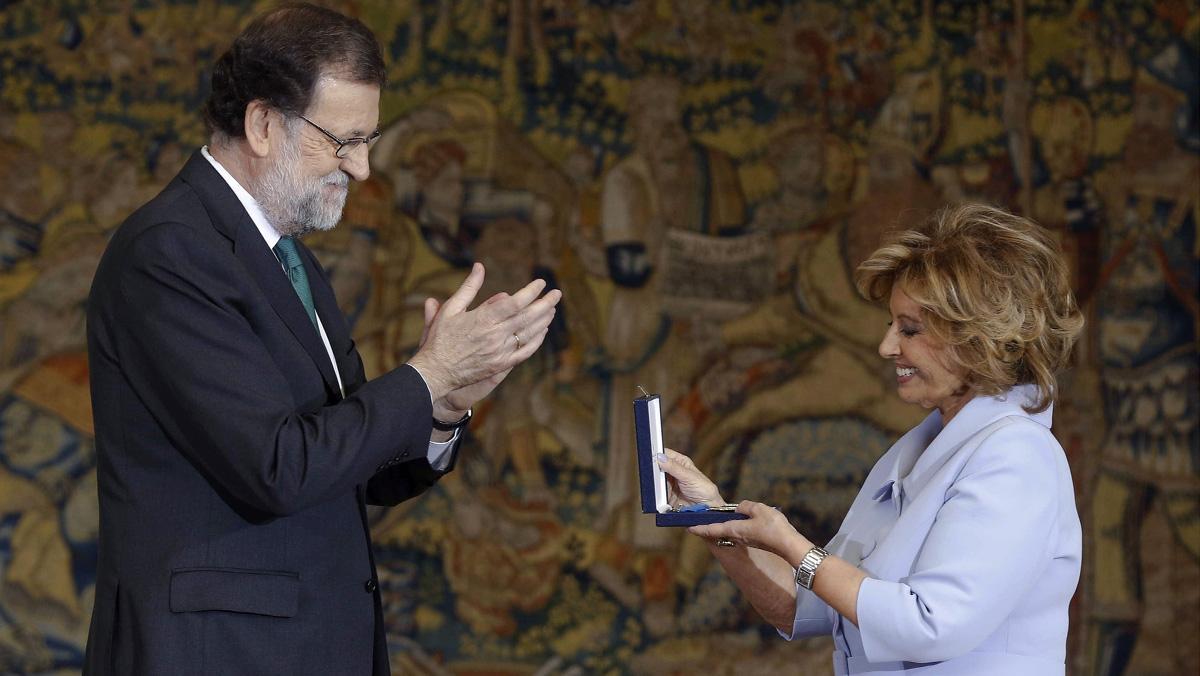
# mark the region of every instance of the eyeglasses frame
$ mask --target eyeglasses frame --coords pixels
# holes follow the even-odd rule
[[[381,136],[381,131],[377,130],[367,137],[354,137],[342,139],[308,119],[302,115],[296,115],[301,119],[319,131],[324,135],[332,142],[338,146],[335,152],[335,156],[340,159],[345,159],[356,148],[360,145],[369,145]]]

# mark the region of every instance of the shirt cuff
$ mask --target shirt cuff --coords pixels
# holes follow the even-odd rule
[[[454,453],[454,448],[460,437],[461,429],[455,429],[450,440],[443,442],[436,442],[431,440],[428,447],[427,456],[429,462],[432,468],[437,471],[444,471],[450,466]]]
[[[796,583],[795,588],[796,598],[795,615],[791,631],[786,632],[776,627],[778,635],[787,641],[815,636],[830,635],[833,626],[830,614],[831,610],[828,605],[811,591]]]

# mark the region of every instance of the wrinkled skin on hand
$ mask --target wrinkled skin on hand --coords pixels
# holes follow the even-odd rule
[[[485,271],[477,262],[458,290],[442,304],[431,298],[425,300],[424,313],[425,325],[419,348],[409,363],[423,375],[433,396],[435,417],[445,420],[457,419],[477,401],[491,392],[515,366],[529,358],[541,346],[562,294],[557,289],[541,295],[546,283],[538,279],[512,294],[498,293],[472,310],[467,310],[483,284]]]
[[[702,503],[711,506],[725,505],[716,485],[696,467],[691,458],[666,447],[663,455],[656,460],[667,476],[669,502],[673,506],[683,506]]]
[[[792,526],[785,515],[777,509],[761,503],[750,501],[741,501],[736,509],[738,513],[748,515],[748,519],[692,527],[688,529],[691,533],[710,540],[726,538],[739,545],[755,548],[773,553],[785,559],[796,550],[806,551],[813,545]]]
[[[711,541],[720,538],[726,538],[738,544],[771,552],[786,558],[785,553],[798,545],[803,548],[807,539],[794,528],[783,513],[772,507],[752,501],[741,501],[736,512],[747,515],[748,519],[690,527],[689,532]],[[672,506],[702,503],[712,506],[726,504],[720,495],[716,484],[697,469],[690,458],[671,449],[665,449],[664,456],[658,459],[659,464],[669,477],[668,486]]]

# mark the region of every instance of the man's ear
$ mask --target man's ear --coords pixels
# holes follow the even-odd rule
[[[247,105],[244,116],[244,131],[247,144],[252,152],[259,157],[265,157],[270,149],[270,133],[279,133],[278,120],[274,117],[273,112],[263,101],[255,99]]]

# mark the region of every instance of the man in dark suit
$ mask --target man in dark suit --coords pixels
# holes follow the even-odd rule
[[[100,555],[85,672],[97,674],[387,674],[388,656],[365,504],[392,505],[419,494],[450,469],[470,407],[540,346],[561,294],[535,282],[512,294],[499,294],[468,311],[485,273],[479,264],[444,305],[427,299],[422,346],[407,364],[369,382],[322,268],[297,236],[335,227],[351,180],[367,178],[369,146],[376,132],[385,64],[371,31],[357,21],[310,5],[289,5],[264,15],[248,26],[214,68],[212,93],[204,111],[213,136],[164,190],[117,230],[96,273],[88,310],[88,336],[100,493]]]

